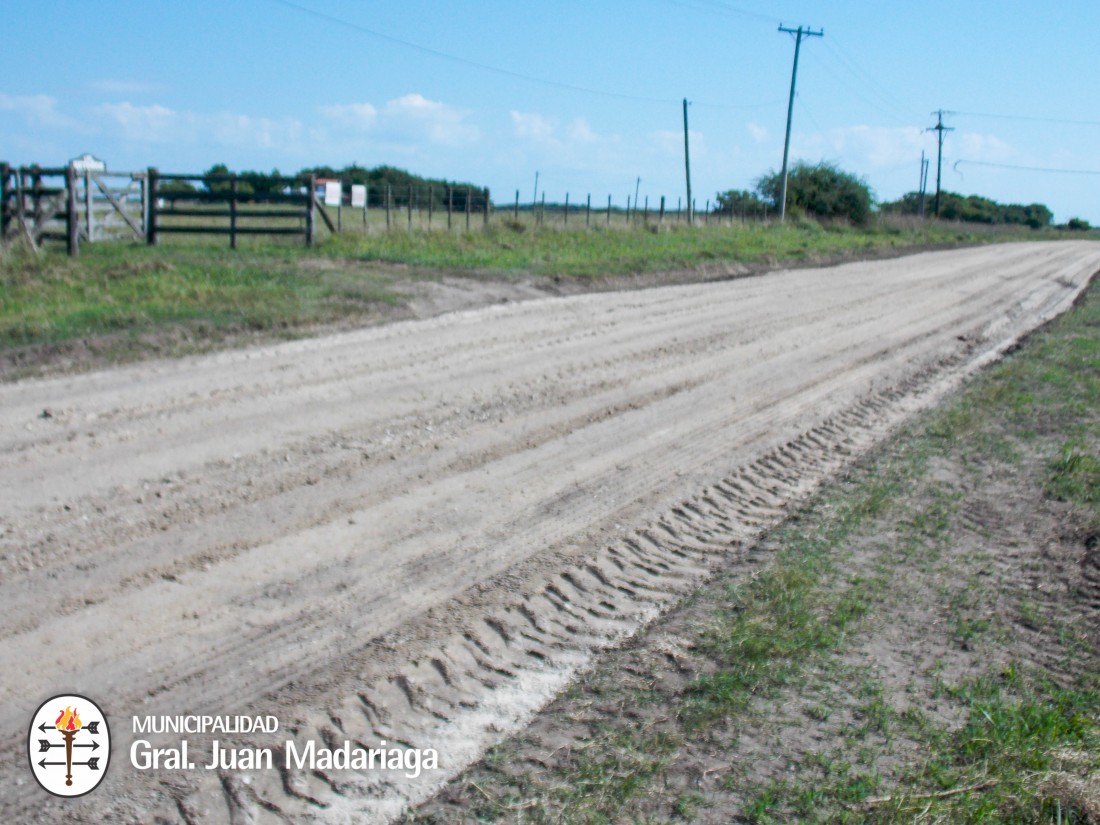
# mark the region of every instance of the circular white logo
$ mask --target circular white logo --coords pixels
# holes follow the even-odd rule
[[[104,778],[110,759],[110,733],[106,718],[101,709],[91,700],[77,694],[62,694],[49,699],[38,708],[31,722],[28,737],[28,755],[32,771],[39,784],[50,793],[64,797],[78,797],[93,791]]]

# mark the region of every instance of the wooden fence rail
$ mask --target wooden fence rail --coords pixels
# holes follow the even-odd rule
[[[237,248],[239,237],[245,235],[301,235],[311,247],[316,241],[316,216],[318,212],[333,233],[336,228],[324,207],[316,198],[316,177],[276,179],[273,184],[277,189],[254,191],[251,176],[232,174],[219,175],[165,174],[151,167],[147,174],[150,207],[146,228],[146,242],[151,245],[157,244],[163,234],[203,234],[228,235],[231,248]]]
[[[35,166],[12,167],[6,163],[0,163],[0,240],[7,243],[18,237],[23,237],[35,251],[43,241],[51,239],[65,241],[70,255],[77,255],[79,248],[79,229],[76,199],[75,171],[72,167],[50,168]]]

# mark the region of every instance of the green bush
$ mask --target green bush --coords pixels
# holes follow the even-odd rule
[[[866,225],[871,218],[873,198],[871,190],[865,181],[825,161],[814,165],[798,163],[789,171],[787,189],[787,210],[792,213],[799,211],[816,218],[842,218],[859,225]],[[781,173],[774,172],[761,177],[756,183],[757,192],[777,209],[780,203],[782,182]]]

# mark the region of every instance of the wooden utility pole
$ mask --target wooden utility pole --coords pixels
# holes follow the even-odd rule
[[[937,177],[936,182],[937,185],[934,203],[934,215],[938,218],[940,214],[940,201],[941,185],[942,163],[942,153],[944,137],[944,133],[948,131],[954,131],[953,127],[945,127],[943,124],[943,116],[946,111],[941,109],[933,112],[937,117],[937,125],[933,127],[929,127],[926,131],[936,131],[938,139]]]
[[[804,37],[818,36],[823,38],[823,30],[814,31],[800,26],[796,29],[787,28],[781,25],[778,31],[794,34],[796,41],[793,63],[782,166],[781,176],[780,207],[780,221],[785,220],[787,194],[788,172],[789,149],[793,111],[793,105],[795,97],[798,62],[801,42]]]
[[[923,149],[922,151],[919,186],[919,200],[918,215],[923,218],[925,215],[925,204],[927,185],[927,178],[929,162],[925,157]]]
[[[691,204],[692,200],[689,147],[688,110],[689,102],[687,98],[683,98],[684,146],[687,203]],[[689,206],[688,221],[689,226],[693,223],[693,215]]]

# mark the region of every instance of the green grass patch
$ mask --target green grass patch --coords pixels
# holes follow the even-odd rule
[[[352,275],[342,271],[302,266],[307,257],[302,251],[279,247],[216,251],[206,245],[153,248],[139,245],[87,244],[77,260],[50,251],[39,256],[14,250],[0,257],[0,348],[56,343],[88,336],[124,332],[137,334],[171,325],[200,323],[212,329],[274,330],[336,321],[358,313],[371,304],[396,302],[387,278],[362,270]]]
[[[331,239],[332,248],[349,257],[448,269],[506,272],[589,279],[618,275],[695,268],[717,262],[755,264],[861,254],[876,250],[951,243],[977,243],[1034,236],[975,231],[959,234],[956,228],[941,224],[916,225],[903,229],[885,223],[871,228],[857,228],[838,224],[825,231],[813,221],[793,221],[787,224],[758,224],[692,227],[604,228],[597,223],[591,230],[527,227],[510,228],[511,222],[492,225],[488,230],[459,234],[440,232],[393,232],[373,235],[345,234]]]

